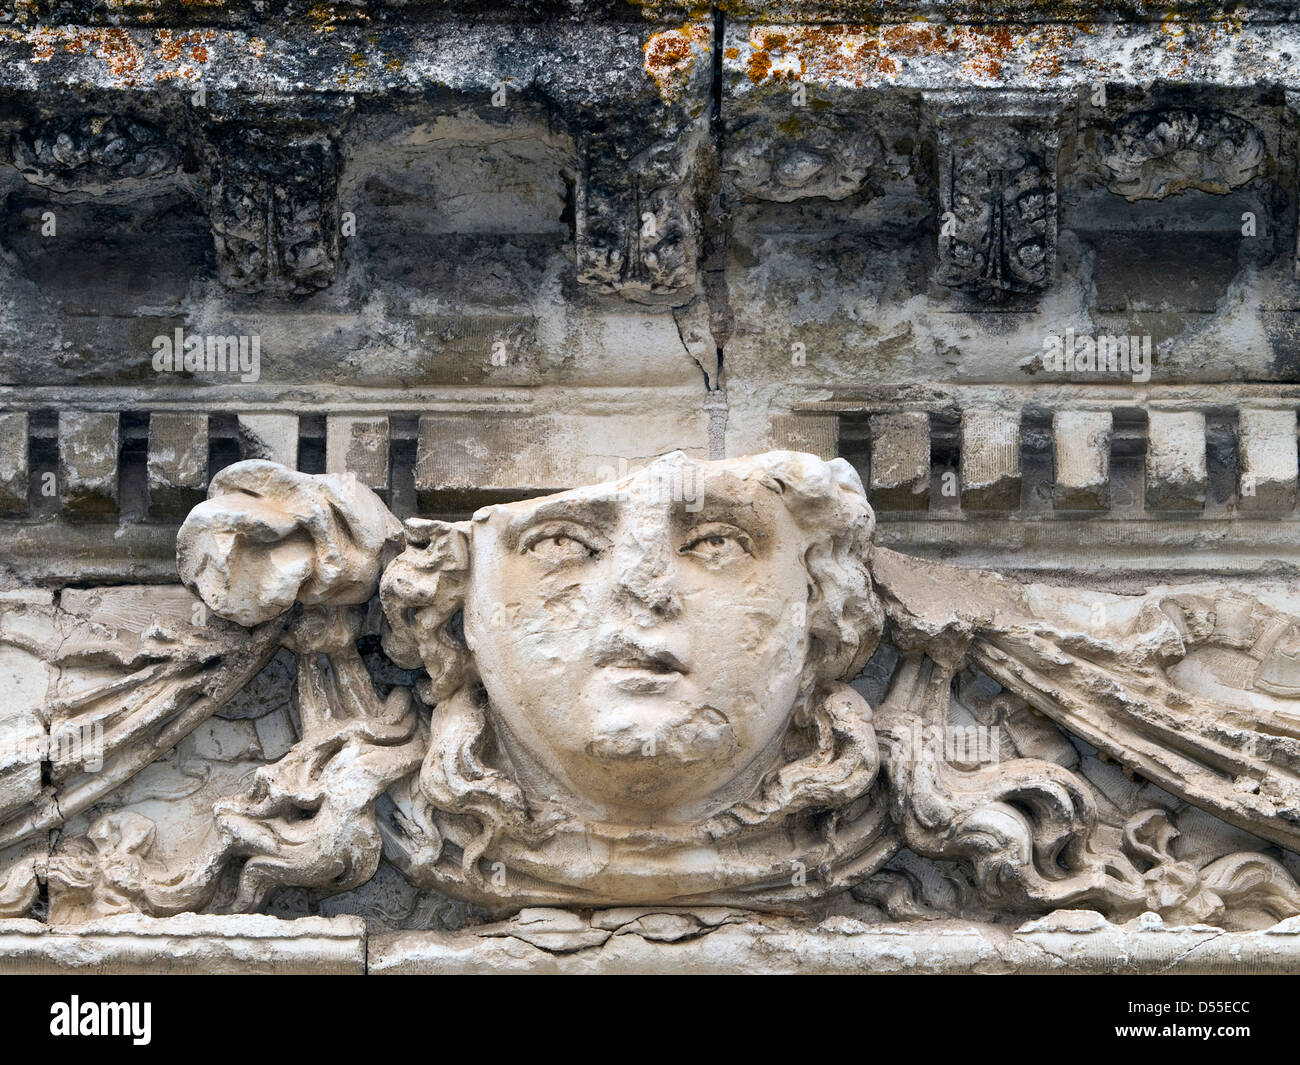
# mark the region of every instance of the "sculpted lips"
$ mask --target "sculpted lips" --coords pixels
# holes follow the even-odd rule
[[[653,694],[664,691],[689,670],[682,660],[666,648],[645,643],[620,634],[616,634],[603,641],[597,652],[596,667],[609,669],[612,675],[611,681],[615,687],[628,692]]]

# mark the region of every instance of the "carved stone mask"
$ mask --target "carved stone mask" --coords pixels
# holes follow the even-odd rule
[[[484,817],[483,802],[501,802],[530,823],[545,809],[595,835],[657,831],[714,838],[726,831],[708,822],[746,803],[756,804],[737,823],[775,823],[804,808],[825,765],[837,782],[862,792],[874,778],[877,759],[866,706],[858,698],[839,725],[821,729],[826,743],[841,725],[856,736],[849,755],[818,749],[816,738],[829,694],[861,667],[878,637],[882,617],[866,570],[873,520],[856,474],[847,463],[774,451],[748,460],[709,464],[675,453],[618,482],[482,509],[467,523],[408,522],[409,549],[385,573],[382,595],[393,630],[386,646],[394,658],[413,665],[414,650],[430,672],[434,735],[419,786],[444,813],[474,813],[492,835],[511,819],[500,810]],[[500,786],[482,788],[461,776],[459,747],[500,775]],[[637,894],[614,876],[606,890],[613,896]],[[752,877],[755,871],[731,869],[720,886]],[[463,705],[481,689],[475,708]]]
[[[807,541],[778,492],[730,471],[714,471],[677,454],[619,483],[485,509],[472,522],[472,563],[463,627],[492,711],[526,793],[550,794],[556,783],[603,821],[692,822],[745,798],[772,765],[807,681],[808,613],[815,589],[803,562]]]

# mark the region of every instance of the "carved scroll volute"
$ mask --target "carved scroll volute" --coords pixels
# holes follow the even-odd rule
[[[1101,160],[1109,179],[1107,188],[1131,201],[1158,200],[1192,189],[1223,195],[1250,182],[1263,170],[1268,158],[1263,135],[1250,123],[1232,113],[1214,109],[1166,108],[1135,112],[1122,117],[1106,137]]]
[[[103,194],[144,180],[172,176],[181,168],[180,138],[150,122],[125,115],[88,113],[56,116],[33,124],[15,135],[12,149],[14,164],[29,183],[58,192],[92,191]]]

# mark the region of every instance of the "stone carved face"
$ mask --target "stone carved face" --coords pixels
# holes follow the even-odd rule
[[[623,481],[480,510],[469,523],[407,522],[408,549],[385,568],[380,592],[389,626],[384,647],[398,664],[428,670],[420,691],[432,707],[428,753],[416,781],[389,793],[396,806],[386,851],[410,879],[485,904],[758,898],[773,902],[810,889],[789,887],[791,861],[831,870],[850,866],[880,838],[888,820],[882,805],[858,803],[875,780],[879,757],[868,705],[844,681],[857,674],[875,646],[883,618],[867,568],[874,521],[858,478],[847,462],[791,452],[773,452],[744,459],[702,463],[673,453]]]
[[[808,615],[813,588],[802,559],[807,540],[776,491],[756,491],[752,481],[729,470],[704,471],[684,458],[659,463],[620,483],[481,510],[473,523],[471,572],[464,611],[464,635],[524,788],[544,794],[556,783],[602,821],[692,822],[744,798],[772,766],[801,692],[809,646]]]

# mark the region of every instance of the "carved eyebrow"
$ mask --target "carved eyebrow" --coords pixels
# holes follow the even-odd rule
[[[607,499],[555,499],[538,504],[535,508],[510,519],[503,536],[505,543],[512,548],[516,546],[524,533],[534,526],[548,521],[567,520],[581,524],[599,526],[607,524],[614,514],[615,501]]]
[[[705,490],[700,499],[686,499],[674,501],[672,510],[674,523],[679,529],[688,530],[693,526],[713,522],[719,522],[735,525],[750,535],[758,549],[762,550],[770,540],[771,532],[770,521],[755,504],[754,499],[738,498],[731,493]]]

